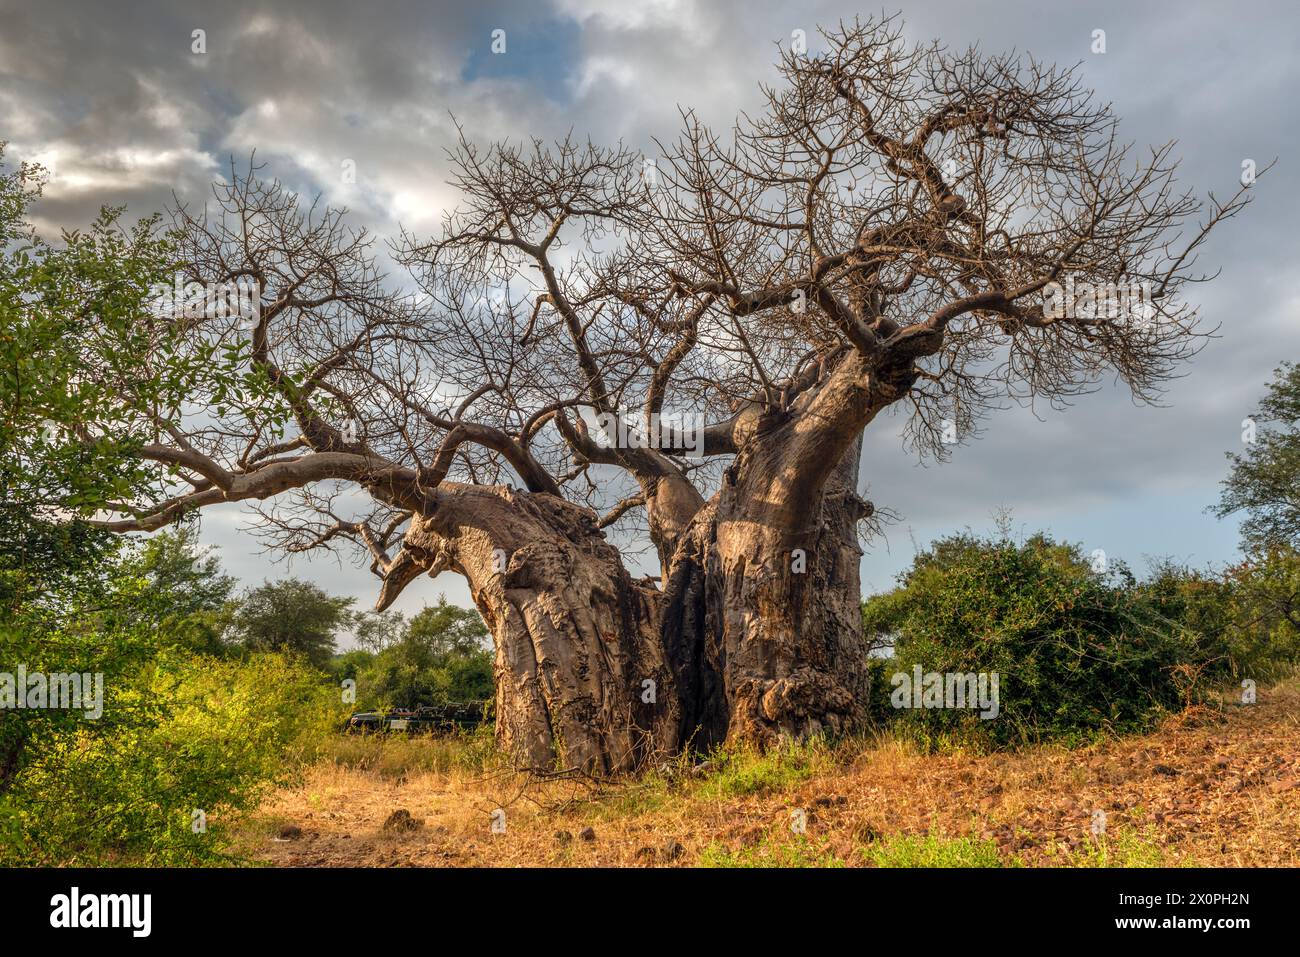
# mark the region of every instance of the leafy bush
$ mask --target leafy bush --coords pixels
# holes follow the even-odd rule
[[[224,861],[225,833],[230,814],[253,807],[270,787],[286,780],[338,720],[334,693],[302,661],[277,654],[261,654],[242,661],[162,654],[110,695],[105,711],[125,713],[104,731],[89,724],[33,742],[32,756],[5,798],[18,834],[3,856],[6,863],[183,865]],[[205,815],[200,829],[196,811]]]
[[[4,571],[6,601],[0,609],[0,672],[85,673],[102,676],[102,716],[88,717],[85,709],[37,708],[0,710],[0,864],[194,863],[223,860],[223,829],[230,814],[244,808],[293,769],[299,752],[339,719],[337,691],[303,661],[278,655],[253,655],[243,662],[195,653],[194,648],[213,636],[203,628],[229,590],[213,563],[161,560],[155,542],[142,547],[124,542],[72,556],[52,587],[25,567]],[[194,810],[207,813],[206,832],[192,829]],[[197,568],[197,577],[164,573]]]
[[[1113,563],[1110,572],[1095,572],[1078,548],[1037,535],[1022,543],[958,535],[937,542],[900,577],[899,588],[866,601],[863,616],[869,637],[893,639],[894,657],[876,664],[875,712],[892,714],[897,726],[929,747],[954,742],[1004,746],[1049,739],[1085,740],[1099,733],[1141,730],[1163,713],[1186,702],[1194,680],[1194,644],[1184,626],[1162,615],[1159,608],[1136,591],[1133,576],[1121,565]],[[999,677],[998,717],[984,721],[973,708],[892,708],[892,676],[912,673],[916,665],[925,673],[996,673]]]
[[[1228,569],[1224,576],[1232,588],[1230,627],[1223,644],[1227,672],[1234,678],[1249,677],[1259,680],[1274,680],[1291,671],[1300,661],[1300,552],[1289,546],[1273,546],[1254,550],[1245,561]]]
[[[332,659],[330,671],[338,679],[353,678],[357,681],[358,705],[366,709],[394,706],[399,707],[490,700],[494,694],[492,654],[486,628],[476,610],[461,608],[440,597],[437,604],[423,609],[401,628],[400,615],[387,622],[363,621],[357,636],[371,647],[347,652]]]
[[[1163,617],[1182,625],[1191,647],[1189,652],[1192,662],[1196,663],[1209,678],[1230,676],[1232,669],[1231,639],[1235,586],[1230,579],[1164,561],[1156,564],[1147,580],[1135,585],[1137,597],[1146,601]]]
[[[1163,563],[1138,588],[1140,595],[1156,607],[1161,615],[1182,624],[1193,645],[1193,660],[1211,679],[1235,681],[1244,677],[1272,681],[1289,672],[1300,658],[1300,555],[1291,547],[1273,546],[1253,550],[1247,559],[1216,575]]]

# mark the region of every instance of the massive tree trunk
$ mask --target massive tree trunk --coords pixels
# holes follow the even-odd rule
[[[431,576],[449,568],[462,574],[495,641],[496,729],[498,743],[522,765],[531,767],[572,766],[599,773],[627,771],[675,748],[678,722],[671,674],[662,655],[656,594],[652,587],[633,581],[588,511],[549,494],[523,492],[501,487],[447,485],[435,491],[405,537],[404,549]]]
[[[665,652],[674,665],[682,708],[682,736],[693,744],[744,743],[766,747],[785,739],[800,739],[824,729],[837,733],[858,727],[864,719],[868,694],[867,646],[861,630],[858,523],[872,508],[856,494],[863,427],[906,383],[888,383],[868,375],[856,354],[843,358],[819,387],[802,395],[788,411],[756,417],[737,440],[738,453],[708,509],[700,513],[671,570],[664,620]]]
[[[702,749],[722,742],[763,747],[825,731],[842,732],[861,726],[868,698],[867,646],[861,630],[858,525],[871,508],[856,493],[864,421],[897,396],[900,385],[865,376],[857,358],[848,358],[816,389],[801,397],[788,411],[748,417],[719,490],[709,502],[686,502],[693,513],[684,521],[668,482],[646,482],[647,501],[661,527],[671,527],[670,555],[662,589],[630,577],[617,550],[606,541],[593,512],[545,492],[444,483],[426,498],[404,540],[404,554],[414,574],[454,569],[467,577],[474,599],[496,641],[497,739],[521,764],[577,766],[595,772],[625,772],[684,747]]]
[[[724,742],[770,746],[785,738],[798,740],[825,729],[836,733],[859,726],[865,712],[868,688],[866,645],[861,629],[858,524],[871,508],[856,495],[860,439],[843,454],[820,496],[807,508],[807,522],[796,526],[772,523],[766,502],[756,497],[744,461],[736,473],[729,473],[717,497],[698,518],[674,565],[665,597],[664,640],[667,657],[673,664],[681,708],[681,744],[701,748]]]
[[[728,714],[727,741],[769,746],[784,738],[799,740],[824,729],[837,733],[860,725],[865,712],[868,688],[866,642],[861,627],[858,522],[867,510],[855,491],[861,442],[855,442],[844,456],[804,526],[792,528],[753,521],[751,502],[741,481],[725,488],[720,502],[715,545],[709,568],[718,598],[712,630],[722,657],[723,688]]]

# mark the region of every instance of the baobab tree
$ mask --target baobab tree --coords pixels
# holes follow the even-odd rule
[[[403,234],[390,248],[412,283],[395,287],[376,267],[371,238],[333,208],[308,207],[253,166],[215,187],[215,203],[174,211],[185,280],[211,285],[249,281],[259,293],[253,309],[150,319],[196,361],[183,402],[139,408],[142,458],[158,464],[160,486],[101,520],[114,531],[153,531],[216,502],[252,501],[269,544],[285,553],[355,547],[378,577],[381,610],[420,575],[462,574],[495,641],[497,740],[522,762],[624,771],[659,753],[722,742],[758,744],[858,727],[867,701],[867,658],[859,617],[861,539],[874,514],[859,477],[863,430],[891,405],[906,410],[906,442],[922,454],[941,453],[987,409],[1008,398],[1063,403],[1112,376],[1149,401],[1207,334],[1181,293],[1209,230],[1241,209],[1247,196],[1203,202],[1177,189],[1169,146],[1135,152],[1072,71],[1016,57],[909,44],[892,18],[823,31],[824,53],[779,52],[779,83],[764,91],[764,109],[721,135],[685,110],[679,137],[651,156],[574,139],[477,145],[463,132],[451,158],[462,199],[433,238]],[[634,577],[627,553],[643,541],[658,560],[658,575]],[[130,377],[112,383],[129,404]]]

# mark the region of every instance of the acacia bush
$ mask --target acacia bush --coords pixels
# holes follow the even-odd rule
[[[225,830],[233,814],[252,806],[268,788],[292,775],[341,716],[341,696],[325,675],[297,656],[252,654],[240,659],[202,653],[230,588],[216,565],[194,550],[194,543],[178,536],[162,562],[157,539],[141,546],[119,540],[64,554],[67,567],[60,576],[41,576],[22,563],[0,571],[0,672],[102,674],[102,715],[93,719],[81,711],[50,708],[0,709],[0,865],[213,863],[226,860]],[[194,811],[204,811],[206,828],[194,829]]]
[[[1300,556],[1293,547],[1276,545],[1251,549],[1246,559],[1217,573],[1192,569],[1167,562],[1159,563],[1149,578],[1137,585],[1140,596],[1153,604],[1160,614],[1182,624],[1193,645],[1192,660],[1211,680],[1235,683],[1247,677],[1257,681],[1273,681],[1291,672],[1300,658]]]
[[[1207,678],[1218,679],[1232,677],[1240,660],[1232,652],[1234,625],[1234,602],[1238,590],[1237,583],[1229,573],[1222,574],[1190,568],[1165,560],[1156,563],[1147,579],[1134,585],[1137,596],[1150,604],[1162,616],[1183,626],[1190,645],[1189,657]]]
[[[869,637],[892,644],[894,655],[874,661],[873,711],[930,746],[953,740],[1005,747],[1040,740],[1082,741],[1102,733],[1142,730],[1158,716],[1185,703],[1197,691],[1197,643],[1188,626],[1163,614],[1158,604],[1142,593],[1129,570],[1117,562],[1098,572],[1078,548],[1038,534],[1021,543],[966,534],[944,538],[919,555],[894,590],[865,601],[862,616]],[[919,664],[923,672],[998,673],[999,707],[997,718],[981,719],[977,709],[895,709],[890,701],[893,674],[910,673]]]
[[[289,780],[337,722],[337,696],[303,660],[275,653],[259,654],[242,661],[162,653],[134,675],[116,680],[110,708],[121,716],[103,730],[91,723],[45,736],[30,749],[32,755],[5,797],[11,833],[0,863],[67,865],[123,864],[188,865],[227,861],[227,833],[234,814],[253,808],[271,787]]]
[[[1258,680],[1273,680],[1293,671],[1300,660],[1300,553],[1292,545],[1272,545],[1253,549],[1245,561],[1228,569],[1224,576],[1233,585],[1231,624],[1224,646],[1228,672],[1234,677],[1253,677]]]

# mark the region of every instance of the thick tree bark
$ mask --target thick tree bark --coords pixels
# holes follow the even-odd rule
[[[867,508],[855,493],[860,441],[848,449],[804,527],[793,529],[761,525],[746,518],[746,497],[740,483],[725,491],[712,572],[721,597],[719,643],[725,656],[724,687],[729,713],[727,742],[769,746],[784,738],[799,740],[823,730],[840,732],[861,726],[868,698],[867,648],[861,625],[858,525]]]
[[[404,547],[430,575],[450,568],[463,574],[495,642],[496,724],[498,743],[522,765],[547,768],[555,763],[599,773],[627,771],[675,748],[678,719],[672,676],[662,655],[657,590],[631,580],[616,549],[606,542],[590,512],[547,494],[477,486],[440,486],[405,538]]]
[[[855,441],[842,457],[803,528],[766,523],[743,475],[729,475],[715,501],[700,515],[674,566],[666,596],[664,635],[666,655],[673,664],[681,708],[681,745],[702,748],[723,742],[768,747],[784,739],[801,739],[822,730],[844,732],[860,725],[868,702],[867,651],[861,627],[858,522],[871,508],[855,494],[861,441]]]
[[[869,374],[856,353],[843,357],[819,387],[799,397],[788,412],[756,417],[737,438],[738,453],[708,509],[700,513],[670,572],[664,618],[665,654],[674,664],[682,710],[682,741],[704,746],[722,742],[770,746],[785,738],[799,739],[822,730],[841,732],[858,727],[864,719],[868,694],[867,647],[861,630],[858,523],[872,508],[856,494],[862,431],[876,412],[905,391],[909,381],[890,382]]]

